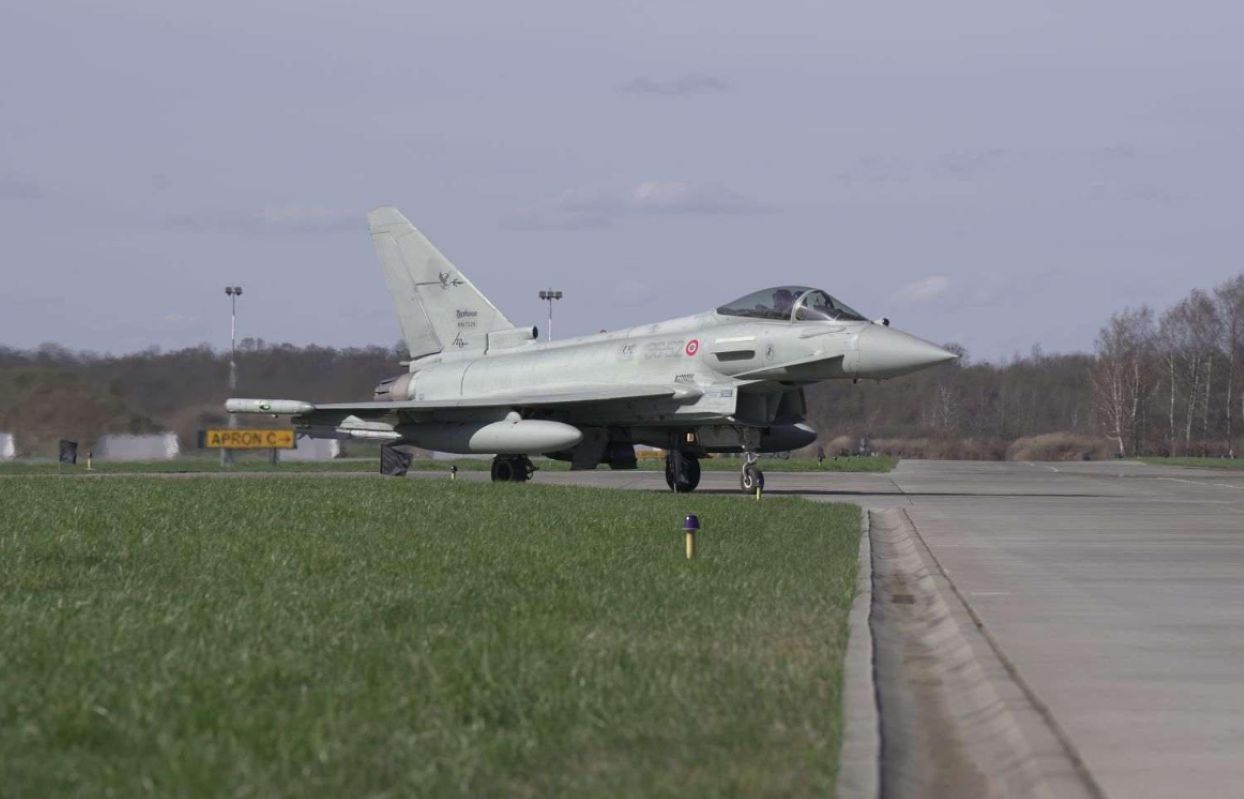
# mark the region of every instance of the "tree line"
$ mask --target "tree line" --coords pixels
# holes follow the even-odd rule
[[[1114,313],[1096,340],[1096,357],[1090,375],[1095,408],[1101,431],[1113,441],[1120,456],[1149,453],[1234,457],[1244,411],[1244,393],[1239,386],[1244,369],[1244,275],[1237,276],[1208,291],[1197,289],[1159,315],[1147,305]]]
[[[880,384],[863,385],[823,384],[809,391],[810,417],[817,429],[843,436],[842,446],[854,446],[859,437],[872,437],[872,448],[904,456],[1000,458],[1130,457],[1140,455],[1235,457],[1244,426],[1244,280],[1242,273],[1210,289],[1196,289],[1161,313],[1147,306],[1116,311],[1099,331],[1092,353],[1045,355],[1039,348],[1001,363],[973,363],[961,347],[945,345],[963,355],[958,362]]]
[[[167,352],[156,348],[118,356],[72,351],[54,344],[46,344],[30,351],[0,347],[0,431],[14,432],[20,452],[31,455],[51,455],[59,438],[78,440],[88,447],[99,435],[111,433],[144,433],[166,430],[178,433],[183,449],[195,447],[199,430],[227,422],[223,404],[228,395],[229,352],[217,352],[206,344]],[[240,341],[237,353],[238,395],[305,398],[323,401],[343,401],[371,397],[371,390],[381,379],[401,373],[406,349],[381,347],[345,348],[275,344],[248,338]]]
[[[870,449],[904,456],[997,459],[1090,458],[1152,454],[1235,456],[1244,424],[1244,280],[1244,273],[1208,290],[1198,289],[1160,313],[1146,306],[1121,310],[1107,319],[1091,353],[1046,354],[1038,347],[999,363],[973,361],[960,345],[944,345],[962,354],[958,362],[885,382],[830,381],[807,389],[808,419],[821,434],[821,445],[833,452],[857,450],[862,438]],[[174,431],[185,447],[192,447],[199,429],[224,423],[229,355],[205,345],[170,351],[154,349],[118,356],[72,351],[50,343],[29,351],[0,347],[0,431],[15,432],[19,449],[25,454],[50,454],[61,436],[89,442],[103,433]],[[239,395],[302,398],[323,401],[368,399],[379,380],[401,373],[405,347],[341,348],[279,344],[244,338],[237,351]]]

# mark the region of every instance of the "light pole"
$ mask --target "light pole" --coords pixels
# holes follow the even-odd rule
[[[229,368],[229,392],[230,398],[236,393],[237,385],[236,360],[236,306],[237,300],[242,294],[242,286],[226,286],[225,291],[231,302],[231,344]],[[221,464],[226,466],[233,464],[233,455],[231,449],[221,448]],[[237,426],[236,415],[230,414],[228,420],[228,425],[231,429]]]
[[[539,291],[539,298],[548,302],[549,307],[548,316],[547,341],[552,341],[553,304],[553,300],[560,300],[563,296],[563,291],[548,289]]]

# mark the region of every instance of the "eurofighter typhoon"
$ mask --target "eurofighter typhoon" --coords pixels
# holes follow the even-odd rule
[[[636,467],[636,443],[666,449],[666,481],[675,492],[694,491],[700,480],[699,459],[710,453],[744,453],[739,484],[748,493],[764,483],[758,460],[760,453],[792,450],[815,442],[818,433],[805,423],[804,386],[828,379],[886,379],[952,360],[957,356],[928,342],[870,320],[825,291],[802,285],[764,289],[703,313],[626,329],[552,342],[539,342],[536,327],[516,327],[395,208],[379,208],[369,214],[369,227],[411,356],[407,373],[380,382],[371,401],[326,404],[276,399],[229,399],[228,412],[290,415],[297,432],[314,437],[377,440],[453,453],[495,455],[491,471],[493,481],[526,481],[534,471],[531,454],[569,461],[574,469],[592,469],[603,463],[617,470]]]

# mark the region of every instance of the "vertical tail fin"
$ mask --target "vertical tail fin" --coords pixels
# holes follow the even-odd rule
[[[388,288],[393,296],[400,325],[412,359],[443,352],[485,350],[488,332],[514,327],[512,323],[395,208],[381,207],[372,211],[368,217],[373,244],[382,263]]]

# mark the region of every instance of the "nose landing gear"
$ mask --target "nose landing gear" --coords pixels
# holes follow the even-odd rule
[[[491,479],[495,482],[524,482],[530,479],[536,468],[528,457],[524,455],[514,456],[499,456],[493,459],[491,467]]]
[[[744,461],[740,477],[740,487],[743,492],[749,494],[755,494],[758,489],[763,491],[765,482],[763,473],[759,466],[759,449],[761,441],[760,431],[753,427],[738,427],[737,430],[740,449],[743,451]]]
[[[746,461],[741,470],[740,483],[741,490],[748,494],[754,494],[757,489],[764,490],[764,475],[758,464],[759,456],[753,452],[745,452]]]

